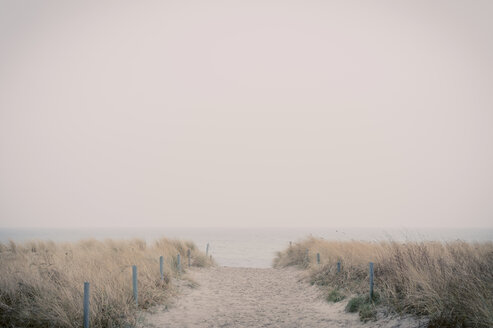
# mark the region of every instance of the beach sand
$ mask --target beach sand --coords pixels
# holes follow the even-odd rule
[[[179,296],[170,307],[158,306],[147,312],[141,312],[138,326],[143,328],[160,327],[347,327],[420,327],[420,322],[412,318],[385,318],[365,324],[359,321],[358,315],[343,312],[346,302],[331,304],[324,300],[323,293],[319,287],[310,285],[302,280],[303,272],[292,268],[280,269],[273,269],[221,267],[215,267],[206,269],[193,269],[186,275],[198,284],[197,286],[184,279],[179,285]]]

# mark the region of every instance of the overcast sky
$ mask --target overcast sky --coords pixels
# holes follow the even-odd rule
[[[254,226],[493,227],[493,1],[269,1],[40,1],[0,0],[0,227],[51,226]]]

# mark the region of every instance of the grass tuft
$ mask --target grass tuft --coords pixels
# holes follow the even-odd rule
[[[376,309],[376,305],[380,304],[380,299],[378,294],[374,294],[374,297],[370,300],[370,296],[357,296],[350,299],[347,304],[345,308],[346,312],[354,313],[358,312],[361,321],[366,322],[370,320],[375,320],[377,312]]]
[[[330,291],[327,297],[327,301],[329,302],[333,302],[334,303],[339,302],[345,299],[345,295],[343,295],[338,289],[334,289]]]
[[[366,322],[372,320],[376,320],[377,312],[374,304],[370,303],[365,303],[360,306],[358,310],[359,313],[359,317],[361,321]]]
[[[346,312],[353,313],[354,313],[358,312],[360,307],[365,303],[364,298],[361,296],[357,296],[359,297],[354,297],[349,300],[346,306]]]

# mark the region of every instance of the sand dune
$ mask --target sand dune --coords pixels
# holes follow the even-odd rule
[[[410,318],[405,319],[387,318],[364,324],[360,322],[358,316],[344,312],[345,302],[334,304],[330,304],[325,301],[319,288],[300,281],[303,273],[293,268],[281,269],[238,268],[226,267],[215,267],[207,269],[193,269],[190,273],[190,278],[197,282],[198,286],[192,287],[185,280],[180,283],[181,296],[169,308],[163,307],[157,307],[146,313],[142,313],[139,326],[143,328],[160,327],[320,327],[420,327],[420,322]]]

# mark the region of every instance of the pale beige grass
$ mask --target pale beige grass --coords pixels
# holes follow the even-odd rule
[[[459,241],[445,243],[437,242],[361,242],[357,241],[341,242],[312,238],[308,238],[279,253],[274,261],[275,267],[284,267],[294,265],[307,269],[311,283],[326,286],[327,292],[336,290],[337,293],[349,295],[354,293],[367,295],[369,290],[369,262],[374,262],[375,282],[375,291],[386,306],[397,313],[409,313],[429,317],[431,325],[435,327],[493,327],[493,242],[471,243]],[[316,253],[320,253],[321,264],[316,264]],[[337,273],[337,262],[341,262],[342,271]]]
[[[199,252],[193,243],[163,238],[150,245],[139,239],[122,241],[112,240],[101,241],[87,240],[74,243],[56,243],[48,241],[35,241],[19,244],[12,242],[8,244],[0,244],[0,326],[25,327],[80,327],[82,323],[83,285],[85,281],[90,282],[90,311],[91,327],[96,328],[101,327],[122,326],[135,323],[136,308],[132,295],[132,265],[137,265],[138,272],[139,308],[145,308],[167,301],[174,291],[171,281],[178,275],[176,269],[176,256],[179,252],[183,260],[183,267],[186,271],[186,252],[190,248],[194,265],[205,266],[211,265],[211,261],[203,253]],[[162,254],[165,260],[165,281],[160,281],[159,258]]]

